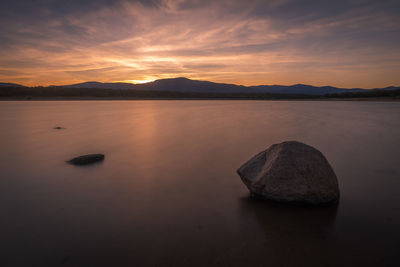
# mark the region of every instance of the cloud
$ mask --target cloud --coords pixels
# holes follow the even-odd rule
[[[0,3],[0,69],[0,80],[12,82],[22,81],[26,84],[62,84],[89,80],[112,81],[145,80],[178,76],[244,84],[288,84],[297,83],[328,84],[346,87],[374,87],[400,83],[399,79],[395,73],[400,71],[400,20],[398,14],[400,7],[399,1],[343,0],[324,2],[313,0],[279,0],[267,1],[251,0],[245,1],[223,0],[219,1],[203,0],[115,1],[107,0],[93,1],[61,1],[47,0],[13,1],[5,0]]]

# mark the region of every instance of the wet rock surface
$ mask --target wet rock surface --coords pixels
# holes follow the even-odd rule
[[[282,202],[304,204],[321,205],[335,203],[339,200],[339,190],[337,178],[332,168],[327,160],[321,152],[314,148],[301,142],[293,141],[289,141],[278,144],[271,145],[267,150],[261,152],[240,167],[237,172],[253,196],[275,201]]]

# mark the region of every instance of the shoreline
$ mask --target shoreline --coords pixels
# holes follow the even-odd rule
[[[400,102],[400,98],[396,97],[381,97],[339,98],[278,98],[274,99],[252,98],[140,98],[118,97],[34,97],[30,98],[24,97],[2,97],[0,101],[133,101],[164,100],[168,101],[175,100],[181,100],[185,101],[192,100],[202,101],[207,100],[225,100],[241,101],[245,100],[256,101],[350,101],[373,102]]]

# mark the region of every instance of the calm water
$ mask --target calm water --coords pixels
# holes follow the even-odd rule
[[[399,264],[400,227],[400,103],[376,102],[239,101],[40,101],[34,102],[0,102],[0,266],[268,266],[394,266]],[[314,146],[324,153],[338,176],[342,197],[338,207],[322,208],[287,207],[250,199],[247,189],[235,172],[237,168],[255,154],[271,145],[286,140],[298,140]],[[107,156],[103,163],[87,167],[76,167],[65,163],[69,158],[88,153],[103,153]],[[54,130],[53,126],[64,126],[66,130]]]

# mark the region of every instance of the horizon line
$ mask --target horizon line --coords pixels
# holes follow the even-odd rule
[[[208,82],[219,84],[224,84],[238,86],[248,87],[267,86],[287,86],[289,87],[298,85],[302,85],[315,87],[319,88],[326,87],[331,87],[341,89],[365,89],[363,90],[381,89],[395,87],[400,87],[396,85],[392,85],[381,87],[373,87],[369,88],[357,87],[338,87],[330,85],[316,85],[301,83],[296,83],[287,85],[283,84],[269,84],[247,85],[232,83],[218,82],[206,80],[189,78],[182,76],[176,76],[178,77],[164,78],[157,79],[151,80],[147,80],[144,82],[138,82],[134,83],[129,81],[136,81],[134,80],[112,81],[107,82],[93,81],[84,81],[70,84],[56,85],[38,85],[30,86],[15,82],[8,82],[0,81],[0,84],[6,84],[8,83],[30,88],[39,87],[65,87],[88,83],[112,84],[117,84],[117,83],[137,85],[146,84],[151,83],[157,81],[164,80],[185,79],[193,81]]]

